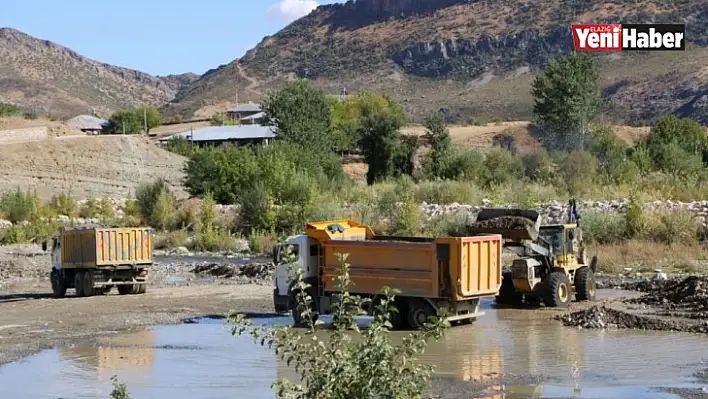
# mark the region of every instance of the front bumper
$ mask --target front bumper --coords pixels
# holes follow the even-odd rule
[[[287,295],[280,295],[277,287],[273,292],[273,300],[274,308],[277,313],[283,313],[289,310],[289,299]]]

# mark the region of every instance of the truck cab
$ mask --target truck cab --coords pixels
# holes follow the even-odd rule
[[[318,266],[320,251],[320,247],[317,240],[305,234],[301,234],[288,237],[283,245],[277,246],[274,250],[273,257],[273,261],[276,266],[275,270],[274,305],[276,312],[286,312],[290,310],[289,298],[290,296],[290,275],[289,273],[290,265],[294,263],[295,267],[304,271],[303,277],[305,281],[311,284],[316,283],[318,275]],[[294,257],[294,262],[286,262],[288,256]]]

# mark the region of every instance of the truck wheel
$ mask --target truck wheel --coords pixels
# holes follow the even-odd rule
[[[511,273],[503,273],[502,283],[500,288],[499,295],[495,297],[496,303],[502,305],[520,305],[523,301],[523,294],[517,293],[514,287]]]
[[[572,296],[572,291],[570,281],[565,272],[556,271],[549,274],[546,279],[544,300],[544,304],[548,307],[556,307],[565,308],[570,304]]]
[[[90,297],[95,295],[93,274],[90,270],[83,273],[83,279],[82,277],[83,287],[83,295],[87,297]]]
[[[140,284],[139,286],[138,284],[137,294],[144,294],[146,293],[147,285],[145,284]]]
[[[414,298],[407,302],[408,312],[407,316],[408,320],[408,324],[411,329],[418,330],[424,329],[426,323],[431,316],[436,316],[436,312],[428,302],[417,298]]]
[[[596,297],[596,283],[594,273],[588,266],[578,269],[575,273],[575,277],[576,299],[579,301],[594,301]]]
[[[66,282],[64,277],[63,272],[56,269],[52,269],[50,276],[53,294],[55,298],[64,298],[67,290]]]
[[[79,297],[84,297],[83,278],[84,272],[80,270],[79,270],[75,272],[74,281],[74,285],[76,292],[76,296]]]
[[[132,293],[132,289],[133,285],[117,285],[119,295],[128,295]]]
[[[393,330],[401,330],[404,326],[404,313],[406,309],[402,305],[402,301],[395,300],[393,304],[397,311],[398,312],[389,312],[389,321],[391,324]],[[371,306],[370,315],[375,317],[378,313],[377,306],[380,306],[380,303],[383,298],[382,296],[377,296],[371,303],[370,308]]]

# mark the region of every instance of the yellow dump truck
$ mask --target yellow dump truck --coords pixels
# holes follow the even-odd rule
[[[50,276],[54,297],[61,298],[65,296],[67,289],[74,288],[78,297],[107,294],[115,285],[121,295],[132,294],[142,294],[146,292],[148,269],[153,262],[151,232],[149,228],[122,228],[78,227],[62,229],[51,237],[51,250],[52,268]],[[43,250],[48,250],[48,243],[43,241]]]
[[[495,297],[501,285],[502,271],[501,259],[502,239],[500,235],[484,235],[472,237],[448,237],[432,238],[385,236],[376,236],[371,228],[351,220],[338,220],[306,224],[304,234],[289,237],[284,246],[273,251],[276,265],[274,304],[276,311],[283,312],[294,309],[296,292],[289,281],[289,264],[282,262],[284,253],[288,252],[297,257],[296,267],[303,269],[305,281],[311,285],[309,294],[313,299],[315,311],[319,314],[329,314],[333,295],[339,292],[333,280],[340,263],[337,254],[347,254],[352,284],[350,293],[371,299],[375,305],[383,287],[387,286],[401,290],[394,303],[399,310],[392,321],[395,327],[422,328],[428,317],[445,308],[451,322],[471,322],[485,313],[479,311],[480,298]],[[299,312],[293,311],[295,324],[301,324]]]

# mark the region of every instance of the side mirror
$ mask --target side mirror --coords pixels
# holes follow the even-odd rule
[[[46,252],[47,250],[47,243],[48,242],[44,241],[42,243],[42,250]]]
[[[274,264],[278,264],[281,262],[282,254],[282,246],[280,245],[278,245],[273,248],[273,262]]]

